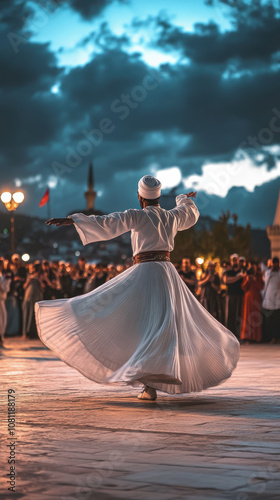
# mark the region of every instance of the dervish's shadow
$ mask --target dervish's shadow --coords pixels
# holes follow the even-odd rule
[[[16,347],[10,347],[4,346],[4,350],[2,346],[1,350],[2,349],[5,351],[36,351],[45,350],[49,351],[50,349],[47,347],[43,345],[41,346],[33,346],[27,347],[29,346],[24,347],[20,346]]]
[[[43,345],[41,346],[35,346],[20,348],[20,350],[27,351],[25,350],[29,351],[44,350],[50,350],[49,348]]]
[[[49,351],[51,352],[49,348],[42,344],[41,346],[21,346],[21,345],[14,347],[9,347],[5,345],[0,348],[0,357],[4,358],[21,359],[27,359],[37,361],[42,361],[57,360],[60,358],[56,357],[37,357],[32,355],[30,356],[25,356],[24,353],[29,352],[33,353],[35,350],[35,352],[42,351]],[[23,354],[23,356],[17,355],[18,352]]]
[[[280,397],[277,401],[272,395],[271,400],[266,399],[261,400],[259,396],[253,397],[249,399],[237,398],[232,398],[224,396],[204,397],[199,398],[195,397],[181,398],[160,397],[160,395],[156,401],[126,400],[103,401],[103,405],[121,408],[146,409],[147,412],[156,410],[160,412],[165,412],[192,413],[216,416],[227,415],[227,416],[260,419],[264,419],[275,420],[280,418]]]
[[[23,356],[11,355],[11,353],[8,353],[4,351],[1,351],[0,353],[0,357],[8,359],[12,359],[21,360],[25,359],[31,361],[37,361],[41,362],[46,361],[57,361],[60,359],[56,357],[41,357],[27,356]]]

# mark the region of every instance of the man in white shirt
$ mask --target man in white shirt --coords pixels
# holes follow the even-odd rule
[[[7,314],[5,302],[7,295],[7,294],[10,289],[11,278],[7,277],[3,274],[4,266],[4,262],[1,258],[0,261],[0,347],[4,346],[3,345],[3,341],[7,323]]]
[[[212,316],[197,300],[185,285],[170,259],[170,253],[173,249],[176,234],[193,226],[198,220],[199,212],[195,204],[190,198],[196,197],[196,192],[176,196],[176,206],[169,211],[160,207],[161,185],[159,180],[147,174],[138,181],[138,197],[141,209],[131,209],[102,216],[95,215],[73,214],[68,219],[50,219],[46,224],[59,226],[74,224],[83,244],[106,241],[130,231],[133,256],[133,265],[93,291],[70,299],[46,300],[37,302],[35,306],[36,320],[40,339],[61,358],[91,380],[101,383],[144,384],[143,392],[138,397],[142,400],[156,400],[158,390],[172,394],[196,392],[221,383],[230,376],[239,359],[239,343],[235,336]]]
[[[265,328],[265,339],[273,343],[280,343],[280,280],[279,259],[278,257],[274,257],[272,262],[273,264],[272,268],[268,270],[265,274],[265,285],[263,297],[263,308]]]

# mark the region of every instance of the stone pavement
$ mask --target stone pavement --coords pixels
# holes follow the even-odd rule
[[[160,393],[156,402],[142,402],[136,399],[138,389],[125,386],[98,386],[62,362],[38,340],[15,339],[6,339],[6,349],[1,350],[0,365],[2,386],[1,409],[1,499],[18,498],[29,500],[49,499],[78,500],[96,499],[101,500],[126,499],[132,500],[223,499],[245,500],[250,499],[280,499],[280,465],[279,460],[280,444],[280,395],[279,390],[280,368],[280,345],[256,345],[242,346],[240,363],[231,378],[221,386],[197,394],[170,396]],[[7,408],[8,389],[15,390],[16,406],[16,493],[8,491],[8,459],[12,437],[8,435]]]

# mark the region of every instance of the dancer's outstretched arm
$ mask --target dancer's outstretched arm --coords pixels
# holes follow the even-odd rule
[[[70,218],[72,217],[69,217],[65,218],[53,218],[45,222],[48,225],[54,225],[58,226],[67,225],[73,225],[74,223],[73,219]],[[192,198],[190,197],[196,198],[197,192],[192,191],[192,192],[186,194],[187,197]]]
[[[170,211],[174,213],[176,217],[178,222],[178,226],[177,230],[180,231],[188,229],[194,225],[197,221],[199,217],[199,212],[195,204],[191,198],[196,198],[197,192],[192,191],[185,194],[181,194],[176,197],[176,207]]]
[[[109,240],[127,232],[137,227],[137,226],[141,221],[144,214],[143,210],[129,209],[123,212],[114,212],[110,214],[101,216],[97,215],[90,215],[88,216],[82,213],[73,214],[69,217],[62,219],[51,219],[47,222],[48,226],[53,224],[58,226],[74,224],[83,244],[83,245],[94,242]]]
[[[45,222],[47,225],[51,225],[55,224],[57,226],[67,225],[71,225],[74,224],[73,220],[69,217],[67,218],[53,218]]]

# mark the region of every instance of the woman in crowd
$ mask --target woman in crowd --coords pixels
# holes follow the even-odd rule
[[[7,297],[7,293],[9,292],[11,280],[11,276],[3,274],[4,268],[4,260],[0,258],[0,347],[3,347],[3,343],[7,322],[7,314],[6,310],[5,301]]]
[[[261,271],[255,262],[252,262],[250,268],[244,276],[242,284],[242,290],[244,291],[244,295],[242,307],[241,332],[240,339],[248,343],[255,342],[261,342],[262,338],[262,316],[261,312],[262,302],[261,290],[263,289],[264,285]]]
[[[23,329],[22,338],[26,338],[28,336],[33,337],[37,337],[37,331],[35,321],[34,310],[34,306],[36,302],[42,300],[43,296],[43,291],[44,285],[41,277],[40,276],[40,264],[29,264],[29,273],[26,281],[23,286],[24,288],[24,297],[22,305],[23,321]]]

